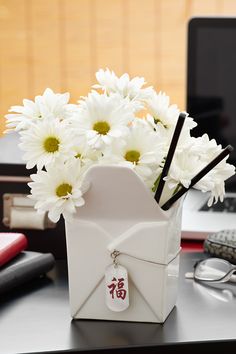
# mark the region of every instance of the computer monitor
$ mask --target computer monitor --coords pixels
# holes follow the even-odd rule
[[[236,18],[220,17],[197,17],[189,20],[188,33],[187,83],[187,110],[191,116],[195,119],[198,125],[192,132],[192,136],[199,136],[206,133],[224,147],[230,143],[235,149],[228,161],[236,166]],[[226,183],[226,190],[236,192],[236,178],[232,177]]]

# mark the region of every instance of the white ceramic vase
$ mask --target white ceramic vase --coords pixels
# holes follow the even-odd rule
[[[163,211],[156,202],[151,192],[133,170],[125,167],[115,166],[93,166],[88,170],[86,178],[90,186],[84,196],[85,200],[85,206],[79,208],[72,220],[66,220],[66,234],[69,280],[70,307],[72,317],[76,319],[93,319],[127,321],[152,322],[163,323],[176,303],[178,284],[182,204],[178,201],[169,211]],[[114,251],[118,252],[117,262],[128,271],[129,306],[123,311],[112,311],[107,304],[107,284],[104,277],[107,267],[112,266],[114,261],[111,256]],[[113,296],[117,293],[113,292]]]

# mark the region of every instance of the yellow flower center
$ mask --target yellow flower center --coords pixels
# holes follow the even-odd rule
[[[81,154],[79,153],[78,152],[75,156],[75,158],[81,158]]]
[[[44,148],[46,152],[51,153],[57,152],[59,150],[59,146],[60,142],[58,139],[59,138],[53,137],[47,137],[44,142]]]
[[[58,197],[62,197],[67,198],[69,193],[70,195],[72,191],[72,187],[71,185],[67,183],[64,183],[60,185],[56,188],[56,194]]]
[[[161,120],[157,117],[153,117],[154,119],[155,124],[161,123]]]
[[[164,127],[164,128],[168,128],[168,126],[162,122],[160,118],[156,117],[153,117],[154,119],[155,124],[161,123]]]
[[[139,160],[140,156],[140,153],[138,151],[134,150],[129,150],[131,151],[127,151],[124,157],[125,157],[126,160],[137,164]]]
[[[110,129],[110,125],[105,121],[98,121],[100,122],[96,122],[93,127],[93,130],[97,131],[98,133],[102,135],[106,135],[109,131]]]

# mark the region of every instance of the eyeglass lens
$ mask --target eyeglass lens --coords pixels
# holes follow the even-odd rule
[[[231,264],[228,262],[224,260],[220,259],[209,258],[209,259],[202,261],[198,263],[195,269],[194,276],[196,279],[201,280],[211,281],[218,280],[222,279],[231,269]]]

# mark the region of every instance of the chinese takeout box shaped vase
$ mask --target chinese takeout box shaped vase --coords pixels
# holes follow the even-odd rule
[[[87,172],[86,179],[89,183],[89,189],[84,195],[85,205],[79,208],[72,220],[66,220],[66,234],[69,278],[69,287],[71,316],[76,319],[93,319],[127,321],[152,322],[160,323],[164,322],[176,303],[178,284],[182,204],[177,202],[169,211],[163,211],[156,202],[151,192],[135,172],[127,167],[113,166],[93,166]]]

